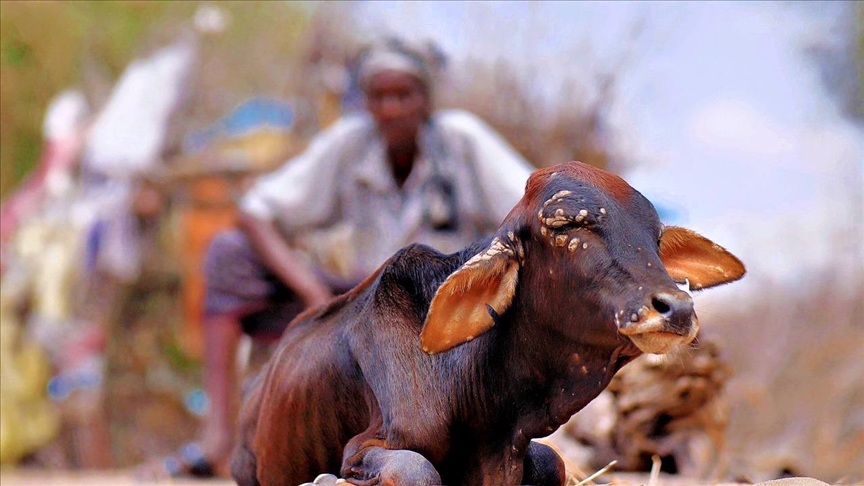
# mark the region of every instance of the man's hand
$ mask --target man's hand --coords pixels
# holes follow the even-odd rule
[[[333,297],[331,291],[314,273],[288,244],[286,240],[279,232],[272,221],[266,220],[241,212],[238,221],[238,227],[247,235],[253,248],[259,253],[265,266],[279,278],[286,286],[297,294],[308,307],[318,306],[327,302]]]

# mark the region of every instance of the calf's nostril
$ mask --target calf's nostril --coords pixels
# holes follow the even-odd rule
[[[670,317],[672,313],[672,306],[661,298],[656,296],[652,298],[652,305],[655,310],[659,313],[665,317]]]
[[[682,323],[689,322],[693,312],[693,302],[689,295],[683,292],[660,292],[653,295],[651,299],[651,305],[656,312],[668,320],[680,321]]]

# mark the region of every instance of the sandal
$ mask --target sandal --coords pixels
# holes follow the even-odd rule
[[[183,445],[176,454],[165,458],[148,467],[139,470],[138,476],[142,477],[149,476],[155,476],[161,478],[211,478],[215,477],[216,473],[214,465],[206,458],[200,445],[194,442]]]

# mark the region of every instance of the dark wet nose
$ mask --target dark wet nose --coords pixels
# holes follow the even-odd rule
[[[679,333],[685,335],[690,331],[694,309],[692,298],[685,292],[659,292],[653,295],[651,301],[651,307],[666,319],[670,331]]]

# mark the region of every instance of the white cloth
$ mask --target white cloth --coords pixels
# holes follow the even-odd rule
[[[191,42],[184,39],[158,51],[150,57],[133,61],[126,69],[114,88],[108,102],[95,119],[86,143],[83,165],[86,169],[112,178],[127,178],[152,171],[160,161],[160,153],[164,146],[168,123],[184,92],[184,82],[193,65],[196,54],[196,46]]]
[[[443,252],[452,252],[495,230],[522,195],[532,167],[494,131],[478,118],[466,112],[453,110],[437,112],[432,121],[433,129],[424,128],[421,138],[421,153],[402,189],[397,186],[385,157],[385,146],[371,118],[365,114],[346,116],[315,138],[305,152],[290,160],[280,169],[259,179],[239,203],[245,212],[272,221],[298,246],[307,252],[315,265],[339,278],[359,278],[373,271],[399,249],[413,242],[425,243]],[[436,196],[429,183],[435,179],[449,181],[454,188],[457,226],[452,231],[435,228]]]

